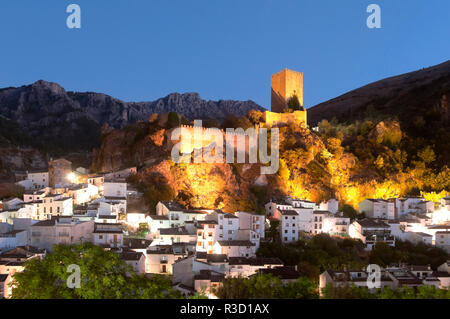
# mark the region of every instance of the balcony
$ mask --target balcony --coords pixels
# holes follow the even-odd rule
[[[160,264],[167,264],[168,263],[167,259],[161,259],[160,262]]]

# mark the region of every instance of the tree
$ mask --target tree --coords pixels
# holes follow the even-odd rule
[[[344,205],[343,205],[342,209],[341,209],[343,213],[344,217],[351,218],[349,219],[354,220],[357,218],[358,214],[358,212],[350,205],[346,204]]]
[[[246,117],[237,117],[232,114],[228,114],[225,118],[222,125],[223,129],[232,128],[236,129],[237,128],[241,128],[245,130],[253,126],[249,119]]]
[[[167,125],[168,128],[172,128],[176,127],[180,125],[180,120],[179,115],[175,112],[169,112],[168,116]]]
[[[264,122],[264,113],[260,111],[251,109],[248,113],[247,116],[252,124],[258,124],[262,122]]]
[[[12,291],[12,298],[17,299],[134,299],[177,298],[182,295],[172,290],[171,283],[167,277],[155,276],[150,279],[136,273],[115,253],[89,243],[79,245],[55,245],[52,252],[47,254],[44,259],[34,258],[24,263],[24,272],[14,274],[15,286]],[[77,265],[80,270],[80,287],[72,289],[68,287],[67,282],[72,273],[67,271],[70,265]]]
[[[293,283],[283,284],[279,277],[275,277],[269,274],[260,274],[245,278],[240,277],[236,278],[228,278],[224,279],[223,284],[215,291],[217,296],[221,299],[314,299],[318,298],[317,290],[317,286],[314,282],[307,278],[300,278]]]
[[[429,164],[435,161],[436,158],[435,153],[432,147],[428,146],[418,152],[418,156],[425,164]]]
[[[288,108],[295,111],[296,110],[303,110],[303,108],[300,103],[297,95],[295,93],[294,95],[289,98],[288,98],[287,102]]]
[[[268,232],[268,237],[272,240],[270,241],[274,242],[278,239],[279,235],[279,227],[280,221],[275,219],[271,219],[270,222],[270,226]]]
[[[434,286],[423,285],[416,288],[408,287],[399,287],[394,289],[387,287],[370,291],[365,287],[356,287],[354,284],[345,286],[335,287],[329,284],[322,290],[322,298],[325,299],[450,299],[450,290],[438,289]]]

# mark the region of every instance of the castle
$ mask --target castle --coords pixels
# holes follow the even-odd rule
[[[287,68],[271,76],[271,111],[264,111],[264,123],[260,123],[259,127],[267,126],[270,127],[282,126],[291,123],[306,128],[307,126],[307,120],[306,111],[303,106],[303,73],[290,70]],[[214,136],[209,133],[215,133],[215,129],[205,128],[201,128],[196,132],[202,137],[201,145],[196,145],[194,141],[195,131],[194,126],[190,125],[182,125],[179,139],[181,152],[187,154],[193,152],[195,148],[207,149],[214,143]],[[231,133],[220,130],[226,144],[235,149],[242,146],[244,150],[248,150],[251,143],[250,139],[251,137],[242,132]],[[289,99],[295,95],[300,105],[300,110],[293,110],[289,109],[288,104]],[[255,126],[257,134],[256,139],[258,138],[258,130]]]
[[[303,73],[290,70],[286,68],[285,69],[271,76],[271,111],[264,111],[264,121],[269,126],[276,126],[291,123],[293,123],[306,128],[307,124],[307,113],[303,106]],[[299,110],[290,110],[288,106],[288,100],[294,96],[297,96],[301,109]]]

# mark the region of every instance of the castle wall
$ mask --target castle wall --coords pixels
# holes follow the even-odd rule
[[[298,125],[302,127],[306,128],[307,124],[307,111],[295,111],[291,113],[278,113],[267,111],[264,114],[265,119],[265,123],[270,126],[276,126],[291,123]]]

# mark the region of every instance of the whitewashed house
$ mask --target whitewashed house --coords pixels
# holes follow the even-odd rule
[[[239,229],[243,230],[248,229],[252,230],[258,234],[260,238],[264,238],[265,236],[265,216],[259,214],[247,212],[239,212],[239,211],[234,214],[238,217],[239,221]]]
[[[104,223],[95,223],[93,234],[93,244],[108,248],[121,248],[123,245],[123,232],[120,224]]]
[[[49,187],[49,172],[47,171],[38,171],[34,172],[28,172],[27,175],[27,180],[31,180],[31,189],[34,190],[39,190],[43,188]]]
[[[29,244],[35,247],[51,251],[54,245],[61,244],[71,245],[72,244],[79,244],[92,241],[92,236],[94,229],[94,221],[80,221],[69,216],[60,216],[58,217],[52,217],[51,219],[40,221],[32,225],[29,229]]]
[[[379,242],[383,242],[390,246],[395,247],[395,240],[394,236],[392,236],[389,225],[379,220],[371,219],[366,218],[366,219],[354,221],[349,227],[349,233],[350,237],[356,239],[360,239],[366,246],[366,250],[372,250],[375,245]]]
[[[274,213],[274,218],[279,220],[279,229],[282,243],[289,243],[298,241],[299,217],[298,213],[294,210],[280,210],[276,209]]]
[[[396,219],[395,209],[395,205],[393,201],[390,201],[382,199],[366,199],[359,203],[359,212],[364,213],[367,218],[371,218],[392,219],[390,220]]]

